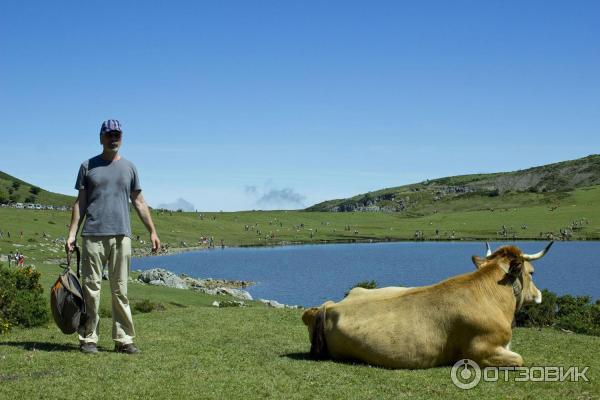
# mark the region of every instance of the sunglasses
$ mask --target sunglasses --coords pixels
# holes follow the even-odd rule
[[[122,135],[122,133],[117,131],[112,131],[104,133],[104,135],[115,138],[120,139]]]

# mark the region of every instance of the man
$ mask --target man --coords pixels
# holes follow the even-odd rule
[[[82,232],[82,272],[84,296],[86,301],[87,317],[79,329],[80,350],[85,353],[97,353],[100,293],[103,265],[108,264],[108,271],[112,300],[112,316],[113,322],[112,337],[115,343],[115,351],[130,354],[134,354],[140,352],[133,342],[135,334],[127,293],[128,274],[131,262],[131,233],[129,211],[129,203],[130,199],[140,218],[150,234],[153,253],[159,249],[160,243],[148,207],[143,198],[137,170],[133,164],[118,154],[122,141],[122,133],[121,124],[116,120],[108,120],[102,123],[100,133],[100,142],[104,148],[101,154],[83,162],[80,168],[75,187],[79,192],[73,207],[71,222],[65,249],[68,253],[73,251],[79,227],[85,216],[85,222]]]

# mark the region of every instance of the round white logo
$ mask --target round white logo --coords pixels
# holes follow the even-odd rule
[[[462,389],[470,389],[476,386],[480,382],[481,378],[481,369],[475,361],[468,359],[461,359],[454,364],[451,370],[451,378],[454,385]]]

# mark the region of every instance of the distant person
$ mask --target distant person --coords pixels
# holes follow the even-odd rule
[[[85,222],[81,233],[82,239],[82,269],[83,287],[87,310],[87,319],[79,328],[80,350],[84,353],[97,353],[100,295],[103,265],[107,263],[112,300],[113,337],[116,352],[134,354],[140,352],[133,342],[135,332],[127,292],[128,274],[131,263],[131,232],[129,212],[129,199],[133,203],[138,215],[150,234],[153,253],[160,249],[160,242],[147,205],[141,193],[141,186],[136,168],[131,162],[121,157],[118,153],[122,143],[122,125],[116,120],[108,120],[102,123],[100,131],[100,140],[103,150],[101,154],[83,162],[80,168],[75,187],[79,192],[72,210],[72,216],[65,248],[67,252],[73,251],[79,227],[85,218]]]

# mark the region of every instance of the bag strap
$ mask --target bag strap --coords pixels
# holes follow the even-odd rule
[[[81,258],[80,251],[79,247],[75,244],[73,249],[76,254],[77,260],[77,267],[76,274],[78,279],[80,279],[81,269],[80,262]],[[65,268],[70,269],[71,262],[72,258],[72,253],[74,252],[67,252],[67,264]]]

